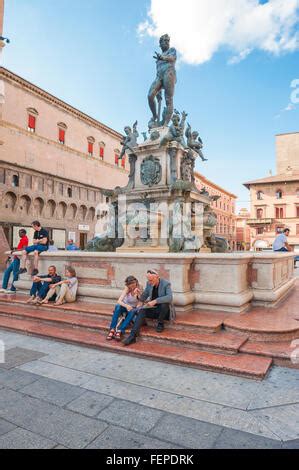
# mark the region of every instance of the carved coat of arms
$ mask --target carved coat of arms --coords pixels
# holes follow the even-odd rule
[[[162,175],[162,168],[158,158],[151,155],[151,156],[146,157],[142,162],[141,167],[141,180],[143,184],[151,187],[152,186],[159,183],[161,181]]]

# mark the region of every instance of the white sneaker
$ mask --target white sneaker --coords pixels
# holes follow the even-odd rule
[[[2,288],[0,289],[0,293],[5,293],[8,291],[6,289]]]
[[[7,289],[5,293],[8,294],[16,294],[16,291],[8,290]]]

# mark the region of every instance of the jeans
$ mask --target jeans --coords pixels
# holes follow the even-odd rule
[[[18,273],[20,265],[20,261],[19,258],[14,258],[12,262],[7,268],[4,272],[2,284],[2,289],[7,289],[9,280],[11,273],[13,273],[13,281],[10,289],[13,291],[17,291],[14,285],[14,282],[18,280]]]
[[[169,319],[170,309],[170,308],[169,304],[158,304],[156,307],[152,308],[148,308],[140,309],[139,311],[133,327],[132,330],[131,334],[137,336],[142,325],[146,317],[147,318],[157,319],[159,323],[163,323],[165,319]]]
[[[110,326],[110,329],[116,329],[119,318],[121,315],[126,314],[126,316],[124,320],[121,324],[119,328],[119,332],[120,330],[124,334],[127,327],[128,327],[130,323],[133,319],[136,314],[137,310],[133,308],[129,313],[126,308],[118,304],[115,307],[113,314],[112,319]]]
[[[46,296],[49,290],[49,285],[52,283],[46,282],[33,282],[30,292],[30,296],[37,296],[37,294],[39,298],[44,299]]]
[[[48,246],[46,245],[42,245],[38,244],[36,245],[32,245],[25,248],[25,250],[27,253],[31,253],[35,251],[38,251],[39,253],[43,252],[48,251]]]

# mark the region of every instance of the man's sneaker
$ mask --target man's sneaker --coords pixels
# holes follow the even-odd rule
[[[25,268],[21,268],[18,273],[19,275],[27,273],[27,269]]]
[[[0,293],[6,293],[7,291],[7,289],[1,288],[0,291]]]
[[[123,345],[126,346],[130,345],[131,344],[136,343],[136,336],[131,334],[123,341]]]
[[[16,291],[14,290],[8,290],[7,289],[6,294],[16,294]]]
[[[39,272],[38,269],[33,269],[32,274],[31,272],[31,276],[36,276],[38,273]]]
[[[156,331],[159,333],[163,332],[164,328],[164,323],[160,322],[159,322],[156,328]]]

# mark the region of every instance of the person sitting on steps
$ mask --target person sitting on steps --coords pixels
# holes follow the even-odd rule
[[[70,266],[66,266],[66,279],[61,281],[61,279],[57,282],[51,285],[48,293],[44,299],[41,303],[41,305],[47,304],[51,298],[56,294],[57,296],[56,301],[54,305],[59,306],[65,303],[72,303],[76,301],[77,292],[78,286],[78,280],[76,276],[76,270]]]
[[[144,291],[140,296],[140,300],[144,303],[144,307],[139,310],[133,327],[129,336],[124,340],[123,344],[126,346],[136,342],[136,338],[143,323],[146,318],[152,318],[158,320],[156,331],[160,334],[164,329],[164,321],[170,319],[170,306],[172,305],[173,295],[170,282],[167,280],[161,278],[156,270],[152,269],[147,271],[147,278],[148,282]]]
[[[38,262],[40,253],[48,250],[49,244],[49,236],[48,231],[42,228],[39,221],[33,221],[32,226],[35,230],[33,238],[33,245],[26,247],[22,254],[21,264],[21,268],[18,274],[23,274],[27,272],[26,264],[28,260],[28,254],[34,252],[34,268],[31,274],[33,276],[38,275]]]
[[[125,280],[125,287],[120,296],[114,310],[110,326],[110,330],[108,335],[106,339],[110,341],[113,339],[120,340],[126,329],[134,318],[137,313],[136,309],[139,304],[142,305],[139,300],[141,293],[142,289],[137,279],[133,276],[128,276]],[[125,319],[121,323],[119,327],[117,327],[120,317],[126,315]]]
[[[41,303],[48,293],[52,285],[60,281],[61,281],[61,276],[58,275],[55,266],[49,266],[47,275],[33,276],[33,283],[30,292],[30,297],[27,302],[28,303],[38,304]]]

